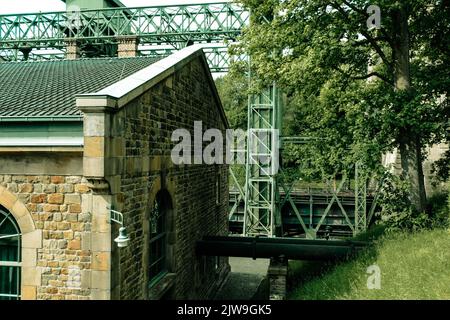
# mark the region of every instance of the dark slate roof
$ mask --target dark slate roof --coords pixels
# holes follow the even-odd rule
[[[75,95],[97,92],[134,73],[156,62],[160,58],[142,57],[134,58],[107,58],[30,62],[8,62],[0,63],[0,118],[5,117],[60,117],[81,116],[81,112],[77,109]]]

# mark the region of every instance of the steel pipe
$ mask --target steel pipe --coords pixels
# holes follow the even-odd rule
[[[196,250],[198,255],[215,256],[226,256],[260,258],[274,258],[283,257],[287,259],[300,260],[327,260],[347,257],[359,251],[368,245],[367,243],[358,241],[342,240],[313,240],[290,238],[272,238],[242,237],[208,236],[197,242]]]

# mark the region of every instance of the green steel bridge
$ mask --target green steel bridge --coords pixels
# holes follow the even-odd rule
[[[168,54],[189,44],[198,43],[204,44],[206,54],[213,72],[226,72],[230,62],[230,58],[227,52],[227,44],[236,41],[242,30],[249,23],[249,13],[240,6],[229,1],[202,4],[142,7],[129,8],[129,7],[74,11],[54,12],[6,15],[0,15],[0,58],[7,61],[12,61],[24,59],[48,59],[63,58],[67,41],[76,41],[84,45],[88,44],[92,46],[105,46],[117,44],[118,38],[129,37],[137,37],[139,44],[139,50],[142,55],[155,55]]]

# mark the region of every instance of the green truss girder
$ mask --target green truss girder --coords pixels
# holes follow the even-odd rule
[[[234,56],[232,57],[228,54],[228,50],[226,46],[220,47],[208,47],[206,44],[203,49],[210,68],[211,72],[218,73],[227,72],[232,61],[245,61],[245,57]],[[64,59],[65,53],[63,48],[60,52],[48,53],[40,53],[40,49],[30,53],[29,60],[34,61]],[[178,50],[174,48],[159,48],[155,46],[147,48],[141,50],[140,53],[143,56],[150,56],[154,57],[161,56],[167,56]],[[23,60],[23,55],[19,49],[7,49],[1,50],[0,48],[0,61],[19,61]]]
[[[128,8],[116,8],[92,10],[83,10],[79,12],[55,12],[9,15],[0,15],[0,50],[11,50],[23,48],[46,48],[63,49],[67,40],[74,40],[86,43],[117,43],[119,37],[138,36],[140,45],[169,45],[175,49],[179,49],[190,43],[222,43],[226,41],[235,41],[249,21],[249,13],[237,4],[229,2],[218,2],[201,4]],[[221,65],[228,66],[229,60],[224,50],[211,50],[209,55],[214,55],[208,60],[217,62],[212,63],[216,70],[222,71],[226,69]]]
[[[74,38],[80,40],[90,40],[109,39],[113,41],[118,37],[125,36],[138,36],[141,43],[162,43],[173,44],[179,42],[183,43],[190,40],[196,42],[220,42],[226,39],[235,40],[249,20],[249,13],[237,4],[226,2],[219,2],[217,3],[171,6],[83,10],[78,13],[56,12],[9,15],[0,15],[0,40],[2,48],[20,46],[26,44],[33,44],[37,47],[63,47],[66,38]]]
[[[211,46],[212,47],[205,46],[203,49],[205,53],[206,58],[209,64],[211,72],[216,72],[218,73],[223,72],[227,72],[232,61],[243,61],[245,62],[247,58],[242,56],[235,56],[231,57],[228,53],[228,48],[224,46],[223,47]],[[154,56],[169,55],[178,50],[174,48],[159,48],[155,47],[151,48],[142,49],[141,52],[142,55]]]
[[[17,49],[3,49],[5,50],[0,49],[0,62],[3,61],[7,62],[8,61],[20,61],[24,59],[23,54]],[[35,61],[55,60],[60,59],[64,59],[64,53],[39,53],[39,51],[37,52],[30,52],[28,60]]]

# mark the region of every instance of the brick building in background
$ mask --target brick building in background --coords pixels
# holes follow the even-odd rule
[[[227,235],[228,178],[226,165],[173,165],[170,154],[175,143],[170,140],[173,130],[184,127],[193,133],[194,121],[203,121],[203,130],[210,128],[227,129],[227,122],[202,50],[193,45],[161,60],[143,57],[69,60],[45,62],[16,62],[0,64],[1,87],[0,92],[0,299],[176,299],[209,298],[230,271],[227,259],[196,256],[194,243],[205,235]],[[122,213],[130,241],[128,247],[118,248],[114,240],[118,235],[119,225],[109,221],[111,207]]]

